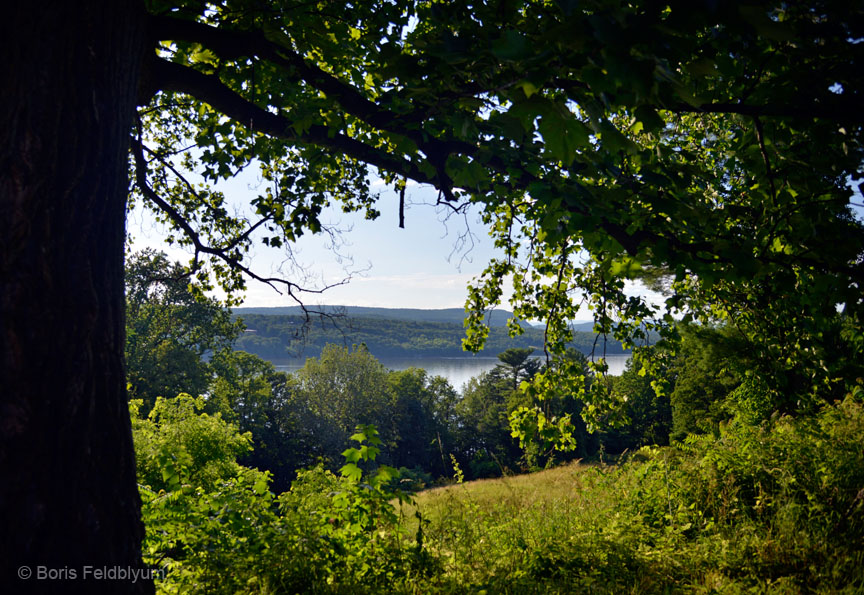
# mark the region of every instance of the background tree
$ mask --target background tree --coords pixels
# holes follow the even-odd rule
[[[469,380],[463,387],[462,399],[456,404],[458,449],[468,477],[473,478],[496,476],[514,471],[519,468],[519,460],[521,453],[518,443],[511,435],[508,415],[524,397],[512,391],[510,378],[501,374],[506,369],[501,364],[497,374],[494,369]]]
[[[221,417],[237,426],[239,430],[251,436],[251,450],[239,457],[239,462],[248,467],[269,471],[272,477],[272,489],[278,493],[287,490],[299,469],[314,462],[307,452],[308,446],[300,440],[304,433],[300,426],[305,418],[304,412],[292,394],[293,381],[284,372],[277,372],[273,364],[258,357],[241,351],[223,350],[216,354],[211,362],[212,378],[207,395],[205,411],[218,413]]]
[[[669,392],[675,385],[675,374],[667,367],[653,367],[650,372],[642,372],[643,367],[640,361],[641,355],[637,354],[628,361],[624,371],[620,377],[612,377],[611,392],[614,398],[625,403],[624,411],[628,421],[622,426],[604,429],[599,438],[606,452],[618,454],[626,450],[636,450],[645,445],[668,445],[673,421],[673,415]],[[665,385],[665,390],[658,390],[656,385],[659,381]]]
[[[773,366],[772,362],[762,362],[752,357],[753,348],[733,327],[714,328],[689,325],[681,328],[682,340],[669,370],[673,380],[670,395],[673,416],[672,439],[680,440],[690,433],[716,433],[721,422],[727,421],[734,416],[736,405],[730,397],[746,377],[763,378],[767,376],[764,371],[766,366]],[[764,412],[764,418],[783,406],[783,400],[775,397],[769,410]],[[769,394],[764,383],[760,383],[762,399]]]
[[[533,377],[540,369],[542,365],[542,360],[529,358],[535,350],[532,348],[512,348],[496,355],[501,363],[496,366],[497,373],[503,375],[508,376],[511,383],[511,390],[515,392],[519,389],[519,385],[524,381],[530,381]]]
[[[534,371],[531,377],[526,379],[530,383],[510,398],[509,425],[512,436],[517,437],[524,452],[522,460],[527,469],[543,468],[558,462],[595,454],[600,444],[594,428],[590,429],[581,416],[585,408],[584,393],[597,380],[589,360],[585,354],[571,348],[565,351],[563,358],[547,362],[545,366]],[[549,374],[550,368],[567,365],[571,382],[558,385],[546,385],[543,390],[536,390],[534,380],[555,376]],[[609,382],[611,378],[603,377],[602,382]]]
[[[421,368],[411,368],[407,370],[389,372],[387,378],[388,386],[392,394],[397,436],[392,454],[394,467],[418,468],[437,477],[449,475],[449,455],[454,446],[451,437],[453,430],[448,424],[452,419],[452,410],[457,399],[457,393],[446,380],[440,377],[431,377]]]
[[[276,493],[285,492],[296,477],[298,469],[309,468],[318,462],[315,457],[316,445],[310,442],[309,425],[315,419],[302,400],[298,398],[294,389],[295,383],[293,375],[277,372],[267,376],[270,385],[269,398],[261,403],[261,411],[254,417],[255,423],[249,427],[253,437],[253,451],[241,459],[242,463],[248,466],[268,471],[272,474],[272,490]]]
[[[129,394],[138,400],[138,413],[145,417],[161,395],[170,402],[183,392],[204,396],[203,407],[207,413],[219,416],[250,437],[251,448],[233,454],[244,465],[270,471],[274,489],[280,491],[288,489],[297,469],[314,461],[306,456],[298,439],[297,424],[302,415],[290,397],[289,380],[285,374],[278,373],[272,364],[254,355],[232,349],[235,340],[243,328],[242,322],[234,321],[230,310],[214,299],[205,296],[198,286],[190,282],[185,267],[169,260],[165,254],[147,250],[131,255],[126,267],[127,317],[126,353]]]
[[[340,462],[345,443],[359,424],[373,424],[378,428],[382,442],[381,460],[385,462],[392,460],[397,437],[393,399],[387,383],[387,370],[362,346],[349,348],[330,344],[322,352],[319,358],[309,358],[303,368],[296,372],[293,386],[296,402],[300,403],[301,408],[309,412],[309,422],[301,431],[310,434],[307,443],[316,445],[310,454],[313,459],[320,458],[334,469]]]
[[[204,394],[210,385],[213,373],[205,357],[230,348],[242,329],[242,324],[232,321],[231,312],[215,299],[204,297],[196,286],[190,284],[184,266],[170,262],[165,254],[146,250],[133,255],[126,263],[126,359],[130,398],[140,398],[143,402],[143,412],[149,411],[158,396],[170,398],[182,392],[198,395]]]
[[[246,431],[266,422],[266,407],[272,396],[273,384],[277,382],[277,373],[273,364],[258,357],[241,351],[224,351],[216,354],[212,362],[213,376],[207,397],[208,407],[211,411],[221,413],[227,420],[235,422]]]

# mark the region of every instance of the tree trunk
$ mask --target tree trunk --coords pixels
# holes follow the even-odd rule
[[[133,0],[20,2],[5,10],[0,27],[2,89],[0,96],[0,593],[49,592],[127,593],[153,591],[152,581],[111,578],[112,568],[142,569],[140,546],[143,533],[126,396],[123,358],[124,326],[123,265],[128,136],[134,112],[139,65],[144,51],[143,11]]]

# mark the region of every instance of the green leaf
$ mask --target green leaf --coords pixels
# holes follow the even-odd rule
[[[642,269],[641,264],[633,258],[628,256],[625,256],[612,262],[610,269],[611,275],[617,277],[634,278]]]
[[[195,52],[191,54],[190,59],[193,63],[205,63],[211,66],[217,67],[219,62],[218,57],[210,50],[197,45],[198,48]]]
[[[394,479],[398,478],[400,476],[400,472],[396,469],[389,466],[383,465],[377,469],[374,483],[377,485],[383,485]]]
[[[707,58],[703,58],[690,63],[685,66],[685,70],[690,74],[697,77],[706,77],[716,73],[716,63],[712,60]]]
[[[563,108],[545,114],[540,121],[539,130],[544,139],[545,145],[553,157],[563,162],[564,166],[569,166],[576,159],[579,149],[588,145],[589,133],[587,127]]]
[[[522,89],[526,97],[529,98],[537,92],[540,89],[530,81],[524,80],[516,84],[516,86]]]
[[[514,30],[506,30],[500,38],[493,42],[491,50],[494,55],[501,60],[510,61],[515,61],[524,59],[530,56],[532,52],[531,44],[526,36]]]
[[[353,463],[349,463],[340,468],[340,473],[346,478],[353,482],[359,482],[362,476],[362,470],[358,466]]]
[[[354,448],[350,448],[345,450],[342,454],[346,461],[350,463],[355,463],[360,460],[361,456],[360,451]]]
[[[268,484],[265,478],[261,476],[255,483],[253,487],[253,491],[260,496],[267,492],[268,488]]]

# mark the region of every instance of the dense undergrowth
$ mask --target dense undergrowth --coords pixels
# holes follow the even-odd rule
[[[359,592],[620,593],[864,592],[864,408],[860,399],[850,396],[808,418],[777,417],[758,426],[732,420],[715,435],[694,436],[673,447],[644,448],[611,465],[578,463],[529,475],[455,484],[409,497],[398,492],[394,469],[374,466],[378,437],[373,427],[362,428],[354,437],[356,446],[345,451],[347,463],[339,477],[319,467],[302,472],[289,491],[277,496],[268,490],[267,474],[250,469],[219,466],[206,455],[207,436],[233,428],[217,417],[200,413],[190,396],[160,402],[148,419],[134,420],[138,454],[146,525],[145,560],[167,571],[156,587],[165,593],[355,593]],[[234,440],[238,452],[249,444]],[[226,458],[221,450],[210,458]]]

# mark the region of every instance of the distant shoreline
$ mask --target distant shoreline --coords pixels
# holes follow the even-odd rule
[[[369,351],[378,358],[423,358],[434,357],[471,358],[472,354],[462,350],[462,341],[465,335],[462,320],[464,312],[457,309],[437,311],[423,310],[402,310],[403,318],[386,318],[389,309],[373,309],[374,316],[360,316],[348,313],[344,318],[314,320],[308,324],[304,316],[293,314],[283,314],[286,308],[277,308],[264,315],[261,308],[248,313],[243,309],[236,309],[234,315],[242,319],[248,330],[237,340],[236,347],[269,360],[294,359],[305,354],[316,355],[327,343],[347,346],[365,344]],[[506,311],[497,311],[501,324],[490,324],[490,330],[483,353],[476,356],[495,358],[497,354],[512,348],[534,348],[538,354],[542,354],[545,336],[542,329],[524,325],[523,334],[511,338],[506,327]],[[587,355],[597,351],[618,355],[629,354],[618,341],[598,339],[596,333],[576,330],[571,347]],[[459,315],[458,323],[453,321],[453,317]]]

